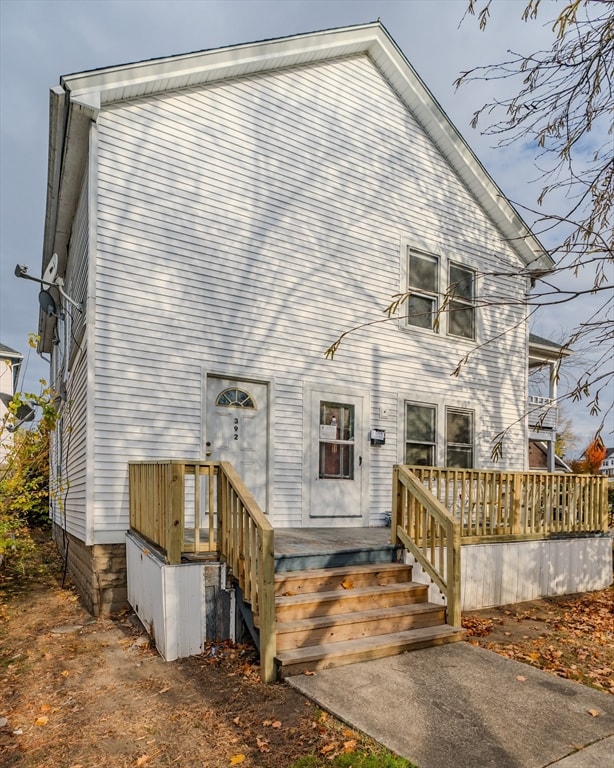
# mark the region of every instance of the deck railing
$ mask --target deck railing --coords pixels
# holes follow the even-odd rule
[[[245,600],[251,604],[255,623],[260,629],[261,676],[266,683],[275,680],[274,555],[274,530],[253,497],[231,465],[225,462],[172,461],[163,462],[130,462],[129,470],[130,526],[160,548],[170,564],[180,564],[182,554],[214,552],[227,563],[237,581]]]
[[[532,473],[416,467],[411,467],[411,471],[442,504],[459,524],[462,542],[542,538],[559,535],[607,531],[607,479],[599,476],[545,473]]]
[[[461,619],[460,596],[460,536],[459,525],[441,502],[427,489],[416,475],[406,466],[395,466],[393,470],[392,533],[392,544],[401,543],[414,557],[419,565],[424,569],[446,598],[447,610],[446,623],[460,627]]]
[[[558,422],[558,410],[557,401],[553,399],[545,397],[531,395],[528,399],[528,422],[531,427],[535,427],[539,430],[548,429],[556,429]]]

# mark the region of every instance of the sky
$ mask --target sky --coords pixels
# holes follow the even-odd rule
[[[533,148],[522,143],[504,150],[494,148],[492,139],[469,127],[473,112],[498,93],[501,83],[474,83],[456,91],[453,84],[459,73],[472,67],[504,60],[509,49],[525,54],[551,45],[551,22],[562,5],[554,0],[542,0],[539,21],[522,22],[523,0],[494,0],[488,28],[482,33],[473,18],[463,20],[467,0],[117,0],[0,0],[0,342],[22,352],[25,358],[20,388],[26,391],[39,391],[39,379],[48,377],[48,366],[28,345],[28,333],[36,333],[38,322],[37,284],[14,277],[15,264],[28,264],[30,274],[40,276],[47,179],[49,89],[58,83],[61,75],[141,60],[312,31],[373,21],[379,18],[504,193],[513,201],[531,206],[539,195]],[[532,331],[558,342],[575,326],[579,312],[590,311],[590,296],[581,307],[552,309],[537,315]],[[589,415],[584,404],[563,407],[578,436],[578,454],[590,440],[600,420]],[[606,424],[605,441],[614,445],[612,424]]]

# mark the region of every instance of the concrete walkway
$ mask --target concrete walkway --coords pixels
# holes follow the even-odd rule
[[[286,679],[290,685],[351,726],[367,734],[421,768],[564,768],[614,768],[614,696],[563,679],[463,642],[322,671],[313,676],[302,675]]]

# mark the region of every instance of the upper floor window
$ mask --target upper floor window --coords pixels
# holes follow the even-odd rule
[[[408,289],[410,293],[407,305],[407,323],[410,325],[434,330],[437,310],[439,261],[437,257],[416,251],[408,247]]]
[[[451,263],[449,269],[449,293],[450,297],[448,317],[448,334],[470,339],[475,339],[475,308],[474,304],[475,294],[474,290],[475,276],[473,271],[459,265]]]

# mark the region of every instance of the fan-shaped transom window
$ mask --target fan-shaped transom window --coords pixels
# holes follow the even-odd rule
[[[252,409],[257,409],[253,397],[247,392],[237,388],[228,388],[221,392],[216,399],[216,405],[226,407],[232,407]]]

